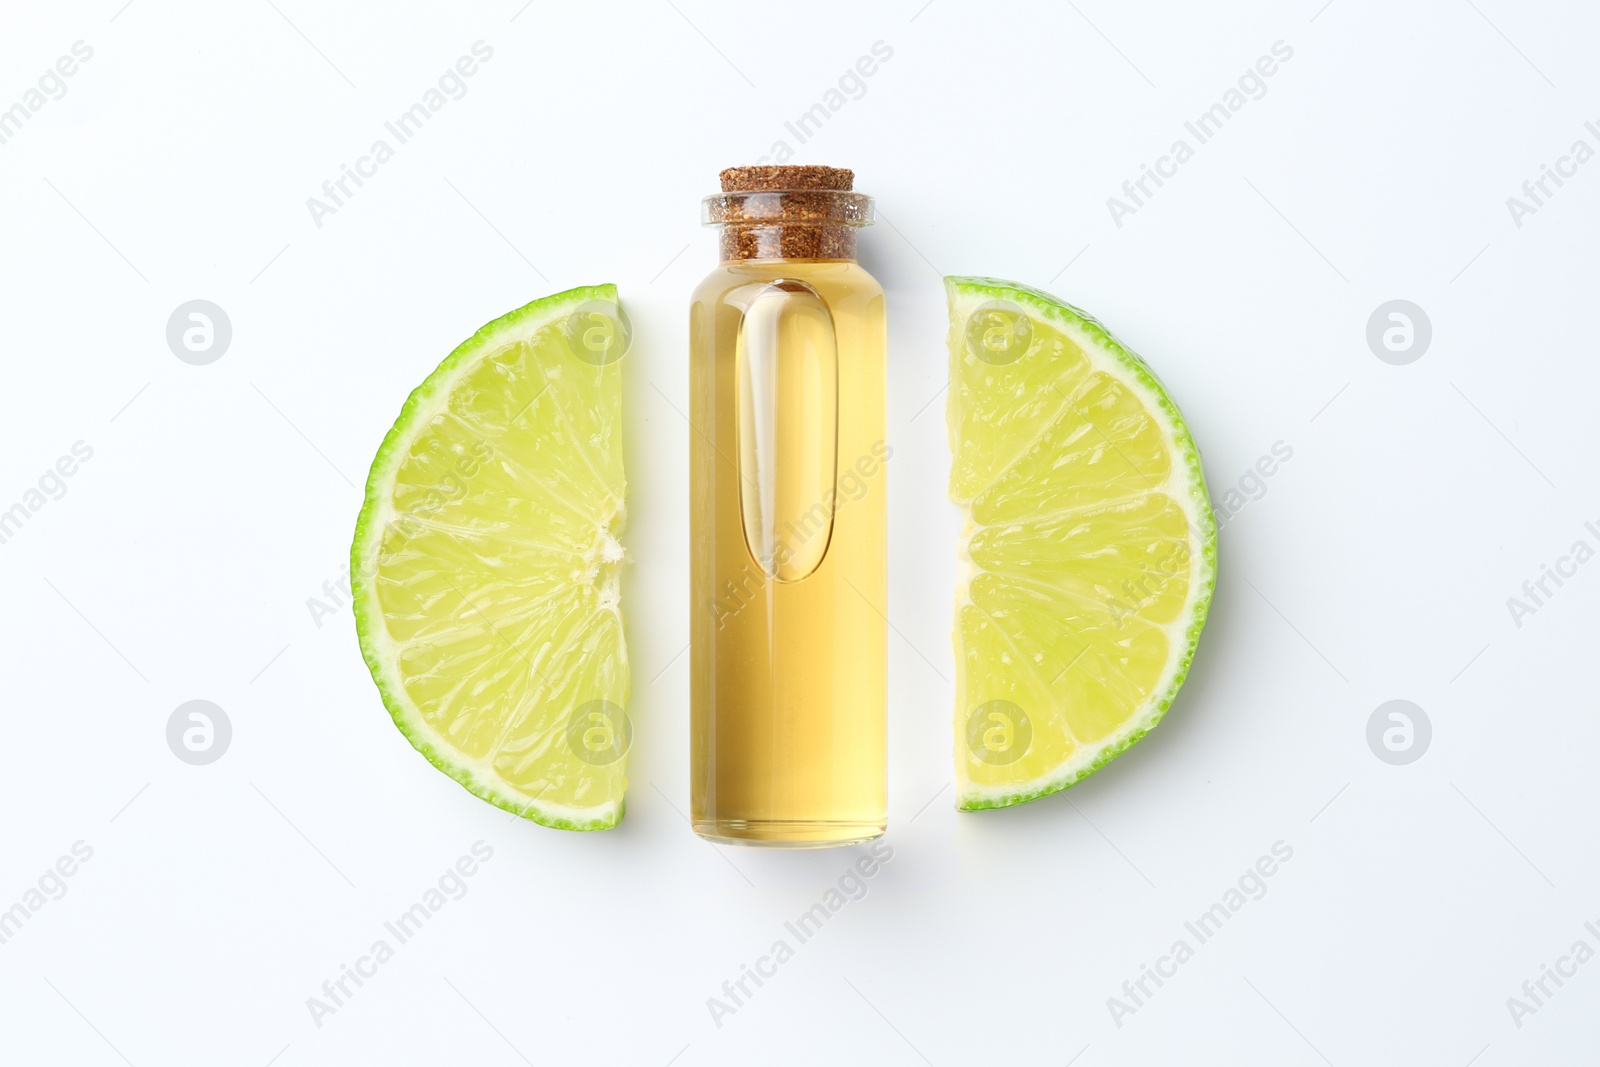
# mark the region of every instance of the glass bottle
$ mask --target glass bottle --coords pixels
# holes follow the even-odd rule
[[[822,847],[864,841],[883,834],[886,824],[886,462],[891,454],[885,439],[886,335],[883,289],[856,261],[856,230],[871,223],[872,200],[852,190],[851,171],[824,167],[736,167],[721,173],[723,192],[704,200],[704,223],[720,228],[720,265],[697,287],[690,310],[692,823],[696,834],[719,842],[782,847]]]

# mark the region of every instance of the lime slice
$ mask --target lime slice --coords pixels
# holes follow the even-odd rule
[[[430,762],[484,800],[545,825],[577,831],[612,827],[622,818],[631,727],[625,711],[630,679],[618,593],[625,484],[622,461],[620,360],[629,339],[614,285],[573,289],[526,305],[488,324],[454,350],[411,395],[373,462],[352,549],[354,607],[363,656],[398,728]]]
[[[991,278],[949,278],[951,364],[947,416],[953,460],[949,493],[968,515],[954,637],[957,667],[955,732],[959,808],[971,810],[1013,805],[1068,788],[1124,751],[1159,721],[1182,684],[1196,647],[1215,583],[1216,533],[1198,453],[1179,411],[1148,367],[1092,317],[1042,292]]]

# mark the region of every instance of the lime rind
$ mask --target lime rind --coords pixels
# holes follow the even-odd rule
[[[590,302],[598,301],[620,306],[614,284],[575,288],[536,300],[491,321],[455,348],[410,395],[383,441],[370,469],[351,550],[352,602],[362,656],[397,728],[428,761],[476,796],[500,808],[547,827],[578,832],[614,828],[626,814],[623,796],[594,807],[577,808],[513,795],[498,778],[440,742],[436,731],[424,721],[394,670],[395,659],[374,586],[383,532],[396,513],[386,493],[420,428],[445,405],[455,383],[485,356],[509,344],[529,338]],[[622,666],[626,670],[626,644],[621,642]]]
[[[1150,694],[1119,729],[1095,745],[1080,746],[1071,757],[1046,774],[1029,781],[986,786],[964,780],[961,749],[961,708],[956,709],[958,809],[983,810],[1009,807],[1060,792],[1090,777],[1141,739],[1162,719],[1184,682],[1196,652],[1215,587],[1217,562],[1217,532],[1199,451],[1176,404],[1148,364],[1091,315],[1039,289],[995,278],[952,276],[945,279],[951,318],[951,379],[955,380],[965,344],[964,327],[970,313],[988,300],[1009,301],[1050,324],[1077,343],[1093,365],[1132,388],[1158,416],[1180,463],[1173,466],[1163,490],[1186,511],[1191,537],[1199,547],[1185,605],[1172,626],[1173,647],[1182,651],[1170,657],[1163,675]],[[974,565],[964,557],[975,526],[969,511],[961,549],[968,571],[959,584],[964,597]],[[946,405],[952,452],[956,446],[957,394],[952,390]],[[958,671],[965,671],[958,626],[953,632]],[[955,499],[966,510],[971,500]]]

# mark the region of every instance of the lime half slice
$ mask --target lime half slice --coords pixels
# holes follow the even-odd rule
[[[621,368],[629,333],[612,285],[576,289],[535,301],[486,325],[460,346],[412,393],[373,462],[352,548],[352,581],[360,649],[398,729],[436,766],[484,800],[547,826],[583,831],[614,826],[623,816],[626,757],[633,732],[627,714],[629,672],[619,594],[625,483],[622,461]]]
[[[1215,583],[1216,533],[1198,452],[1178,409],[1146,364],[1089,315],[1038,290],[989,278],[948,278],[951,359],[947,417],[953,458],[949,495],[967,512],[954,638],[957,667],[955,727],[958,806],[966,810],[1006,807],[1060,791],[1090,775],[1133,744],[1160,720],[1182,683],[1196,648]]]

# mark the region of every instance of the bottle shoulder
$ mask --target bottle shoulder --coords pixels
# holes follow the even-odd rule
[[[852,260],[763,259],[725,262],[720,264],[704,277],[695,290],[693,298],[697,301],[714,301],[735,290],[751,284],[786,279],[803,282],[827,293],[848,294],[857,298],[881,297],[883,293],[880,283],[857,262]]]

